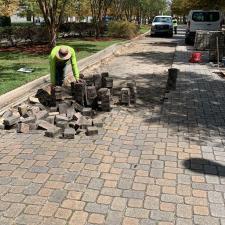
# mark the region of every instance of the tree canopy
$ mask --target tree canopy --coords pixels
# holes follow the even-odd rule
[[[188,0],[173,0],[171,8],[173,12],[174,13],[178,15],[184,15],[188,13],[191,9],[221,9],[221,8],[225,9],[225,0]]]
[[[60,25],[63,21],[67,21],[66,18],[75,16],[80,20],[87,16],[92,16],[93,23],[96,29],[96,36],[98,36],[100,29],[100,25],[103,21],[104,17],[107,15],[113,16],[115,19],[133,21],[131,20],[135,20],[139,22],[143,19],[145,20],[149,19],[154,16],[165,11],[167,4],[167,0],[100,0],[33,0],[0,0],[0,15],[9,16],[15,13],[20,6],[20,15],[28,15],[34,18],[36,16],[42,15],[48,28],[51,39],[51,45],[54,46],[58,29]]]
[[[17,10],[19,6],[19,0],[0,0],[0,16],[10,16],[14,14]]]

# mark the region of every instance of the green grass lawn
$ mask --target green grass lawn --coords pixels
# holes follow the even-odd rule
[[[33,80],[45,75],[49,73],[48,54],[36,54],[26,53],[18,51],[14,51],[10,52],[4,51],[6,52],[0,52],[0,95],[1,95],[18,87]],[[97,41],[87,41],[75,39],[70,39],[66,40],[60,40],[57,44],[63,44],[68,45],[72,47],[76,50],[76,55],[78,60],[89,56],[115,43],[121,42],[122,40]],[[34,68],[34,72],[26,74],[26,73],[17,72],[17,70],[22,67]]]
[[[140,32],[142,34],[146,33],[146,32],[150,31],[150,25],[141,25]]]

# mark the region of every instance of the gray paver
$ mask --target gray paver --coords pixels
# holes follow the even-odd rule
[[[140,221],[140,225],[156,225],[157,223],[157,222],[150,219],[143,219]]]
[[[85,211],[93,213],[106,214],[108,210],[108,206],[101,204],[91,203],[87,203],[86,208],[85,206]]]
[[[175,217],[174,213],[172,212],[165,212],[157,210],[152,210],[151,213],[151,218],[157,221],[174,221]]]
[[[22,214],[16,218],[16,223],[21,225],[25,225],[30,224],[36,225],[40,224],[43,220],[42,221],[42,217],[35,215],[30,215]]]
[[[51,202],[62,203],[62,202],[65,198],[67,194],[67,191],[65,190],[54,190],[51,194],[49,198],[50,203]]]
[[[211,213],[214,217],[218,217],[220,218],[224,217],[225,219],[225,208],[224,204],[210,204],[210,209]]]
[[[140,218],[138,219],[144,218],[142,219],[147,218],[149,217],[149,215],[150,211],[146,209],[136,208],[127,208],[126,211],[125,215],[131,217]]]
[[[161,196],[161,200],[166,202],[175,203],[183,203],[184,199],[183,201],[183,197],[176,195],[166,194],[162,194]]]
[[[129,198],[144,199],[144,192],[143,191],[139,191],[125,190],[123,193],[123,197]]]
[[[144,201],[144,208],[149,209],[159,209],[159,199],[156,197],[151,197],[147,196]]]
[[[212,224],[219,225],[220,223],[218,218],[207,216],[194,216],[194,222],[199,225],[210,225]]]
[[[25,205],[23,204],[17,203],[12,204],[6,211],[5,211],[3,215],[6,217],[15,218],[20,215],[20,214],[23,210],[25,207]]]
[[[23,193],[26,195],[33,195],[37,194],[40,189],[42,185],[40,184],[32,183],[27,187],[25,188]]]
[[[88,185],[89,188],[91,189],[100,190],[102,188],[104,180],[103,182],[103,179],[96,178],[92,178],[89,184]]]
[[[109,211],[107,215],[105,224],[108,225],[116,225],[121,224],[123,216],[124,215],[120,212],[114,211]]]
[[[130,179],[123,179],[122,177],[119,181],[118,186],[119,189],[125,189],[126,190],[131,189],[133,181]]]
[[[208,193],[209,202],[211,203],[222,204],[224,203],[224,199],[221,193],[220,192],[210,191]]]

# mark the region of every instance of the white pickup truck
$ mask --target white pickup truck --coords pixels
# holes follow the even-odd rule
[[[190,44],[194,43],[196,31],[199,30],[213,31],[217,31],[222,29],[223,19],[223,13],[217,10],[207,10],[209,11],[201,10],[191,10],[187,18],[187,26],[185,38],[185,42],[186,44]]]

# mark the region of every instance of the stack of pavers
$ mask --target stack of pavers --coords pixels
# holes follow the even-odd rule
[[[130,103],[132,104],[136,104],[137,95],[137,91],[136,82],[134,81],[130,82],[129,83],[128,81],[127,86],[130,90]]]
[[[120,101],[121,103],[126,105],[129,106],[131,104],[136,104],[137,95],[137,91],[136,84],[133,80],[133,82],[129,82],[127,83],[127,87],[121,89]]]
[[[16,129],[18,133],[28,133],[32,130],[36,130],[37,129],[45,131],[45,136],[52,137],[60,136],[67,139],[74,139],[76,134],[94,135],[98,134],[98,129],[103,126],[103,118],[100,119],[95,117],[97,111],[111,111],[111,94],[113,86],[113,80],[109,76],[107,72],[102,74],[95,74],[90,78],[77,82],[71,83],[71,87],[69,90],[64,87],[56,87],[54,93],[54,98],[47,90],[39,89],[35,97],[30,97],[27,102],[24,103],[15,108],[5,111],[0,118],[0,129],[4,129],[8,130],[12,129]]]

